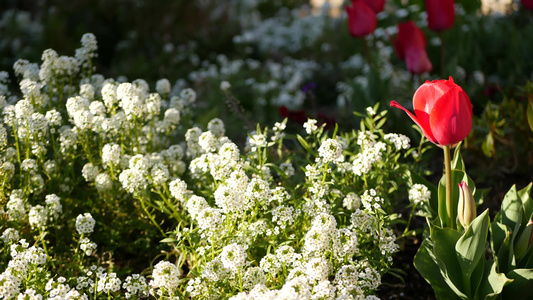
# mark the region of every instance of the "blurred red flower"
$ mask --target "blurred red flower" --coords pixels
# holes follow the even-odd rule
[[[432,64],[428,57],[426,50],[427,41],[422,30],[415,25],[412,20],[398,24],[398,33],[396,39],[390,37],[397,55],[400,60],[405,60],[409,71],[415,74],[421,74],[432,70]]]
[[[521,0],[522,3],[525,8],[529,10],[533,10],[533,0]]]
[[[443,31],[448,29],[452,27],[455,19],[454,0],[425,0],[428,24],[429,29],[436,31]]]
[[[351,6],[346,6],[345,9],[347,13],[348,17],[348,22],[350,34],[354,37],[363,37],[371,33],[375,30],[377,23],[377,19],[374,11],[367,4],[364,0],[352,0]]]
[[[385,0],[364,0],[366,3],[376,14],[384,10]]]

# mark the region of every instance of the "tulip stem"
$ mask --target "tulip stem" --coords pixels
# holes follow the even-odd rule
[[[368,38],[363,37],[364,44],[366,56],[366,59],[369,66],[370,67],[372,63],[370,47],[368,43],[369,43],[367,39]]]
[[[440,59],[441,71],[441,75],[444,79],[445,77],[445,53],[444,38],[444,34],[442,30],[439,34],[440,38]]]
[[[446,203],[447,223],[448,227],[454,228],[452,214],[452,194],[453,196],[452,189],[452,180],[451,163],[450,146],[443,146],[444,154],[445,173],[446,179]]]

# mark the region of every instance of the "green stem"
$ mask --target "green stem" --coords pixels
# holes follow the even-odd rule
[[[157,222],[155,220],[152,215],[148,210],[146,207],[145,202],[142,196],[138,195],[138,197],[137,197],[140,201],[142,207],[144,211],[148,217],[151,221],[161,233],[165,238],[167,237],[165,233],[161,228]]]
[[[442,30],[439,34],[441,42],[440,45],[440,59],[441,75],[443,79],[445,76],[445,52],[444,39],[444,35]]]
[[[447,226],[453,228],[455,227],[453,223],[452,212],[452,182],[451,163],[450,146],[443,146],[444,154],[445,173],[446,179],[446,204],[447,222]]]
[[[369,66],[371,66],[372,61],[371,56],[371,52],[370,47],[366,38],[363,38],[365,50],[366,55],[366,59]]]
[[[417,203],[416,202],[413,206],[412,211],[410,215],[405,229],[401,237],[405,237],[409,230],[409,229],[412,219],[413,216],[417,207]]]

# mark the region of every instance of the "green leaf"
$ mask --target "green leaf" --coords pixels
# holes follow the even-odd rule
[[[509,240],[511,235],[510,231],[507,226],[501,223],[495,221],[491,223],[490,231],[491,235],[490,244],[491,242],[491,248],[494,254],[494,259],[499,266],[502,262],[507,261],[507,255],[503,261],[500,261],[500,254],[504,254],[505,252],[503,247],[509,247],[503,242],[507,239]],[[506,252],[508,256],[508,248]]]
[[[476,193],[476,188],[474,183],[472,179],[462,170],[453,168],[453,165],[452,167],[452,219],[454,223],[457,218],[457,210],[459,195],[459,190],[458,186],[461,181],[465,181],[471,190],[474,195],[476,202],[482,202],[480,193]],[[439,183],[438,190],[438,213],[444,227],[451,227],[453,224],[446,224],[447,219],[446,204],[446,177],[447,176],[443,175]],[[462,159],[457,162],[456,166],[460,167],[462,163]]]
[[[469,285],[464,287],[470,289],[470,278],[474,270],[482,257],[484,257],[490,221],[487,209],[475,219],[472,222],[465,232],[459,239],[455,245],[456,252],[458,261],[462,271],[463,282]],[[472,294],[470,292],[466,294]]]
[[[515,269],[506,274],[508,278],[512,279],[514,281],[503,288],[503,299],[533,299],[533,269]]]
[[[527,110],[527,114],[526,112],[528,123],[529,125],[531,130],[533,131],[533,101],[530,100],[528,103]]]
[[[503,273],[498,273],[496,270],[496,264],[493,260],[489,260],[485,262],[484,274],[483,278],[487,279],[482,281],[481,285],[476,294],[476,299],[497,299],[503,289],[505,285],[511,282]]]
[[[483,141],[481,148],[485,156],[489,157],[493,157],[495,153],[494,148],[494,142],[493,133],[491,132],[489,132]]]
[[[454,291],[456,295],[463,299],[467,299],[467,295],[464,294],[462,270],[457,257],[455,246],[461,235],[459,232],[450,228],[434,228],[430,238],[434,241],[434,254],[436,258],[436,262],[444,279],[450,288]]]
[[[460,150],[462,142],[456,146],[451,164],[452,169],[456,170],[460,170],[464,172],[466,172],[464,162],[461,155]]]
[[[414,258],[414,265],[417,270],[432,287],[437,299],[460,299],[451,289],[448,285],[436,262],[436,258],[433,252],[434,246],[432,241],[427,237],[422,243],[417,253]]]
[[[516,185],[513,185],[507,193],[504,198],[501,207],[501,213],[502,223],[506,225],[513,230],[513,237],[511,242],[514,242],[514,238],[520,229],[522,217],[521,208],[522,210],[522,201],[519,197],[518,193],[516,189]]]
[[[304,148],[307,152],[311,153],[316,156],[316,152],[314,151],[303,137],[298,134],[299,135],[296,135],[297,138],[300,143]]]
[[[525,215],[526,219],[525,217],[524,223],[527,223],[533,216],[533,201],[530,195],[531,195],[531,190],[533,186],[533,183],[530,183],[529,185],[519,191],[518,192],[518,196],[520,197],[523,207]]]

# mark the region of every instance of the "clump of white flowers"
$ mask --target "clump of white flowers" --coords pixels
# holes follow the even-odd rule
[[[0,275],[0,298],[43,299],[163,298],[234,299],[371,299],[381,283],[381,277],[391,266],[392,255],[399,249],[387,215],[395,189],[402,186],[401,168],[397,168],[399,153],[409,148],[409,138],[396,134],[386,134],[374,126],[384,114],[368,109],[368,120],[360,131],[330,133],[321,121],[310,118],[297,128],[290,126],[290,117],[269,127],[260,125],[232,141],[234,124],[220,118],[205,119],[195,114],[206,102],[182,79],[173,84],[164,77],[153,85],[143,79],[109,78],[94,73],[93,61],[98,55],[95,35],[86,34],[74,56],[63,56],[51,49],[44,51],[40,65],[21,60],[14,64],[22,98],[17,101],[2,91],[4,74],[0,72],[0,205],[0,216],[7,221],[0,237],[0,246],[7,251]],[[302,90],[316,63],[288,59],[283,62],[269,62],[264,68],[272,80],[247,79],[246,84],[259,95],[258,103],[297,107],[313,89]],[[231,96],[230,76],[243,69],[261,71],[261,63],[252,59],[231,61],[226,56],[217,56],[217,65],[201,64],[209,69],[191,74],[188,79],[197,82],[212,76],[226,96]],[[117,257],[123,249],[134,249],[140,263],[131,266],[137,272],[119,277]],[[415,185],[409,194],[412,202],[427,201],[427,190]],[[94,234],[97,219],[98,237]],[[287,130],[298,130],[301,136]],[[100,265],[87,265],[97,260]]]
[[[77,216],[76,221],[76,231],[81,235],[85,234],[89,234],[93,232],[95,224],[96,223],[94,219],[90,213],[85,213]]]

